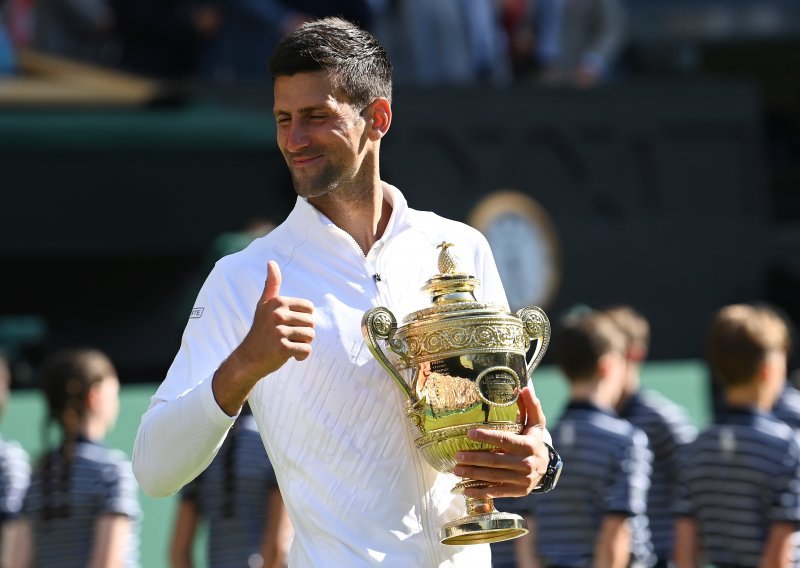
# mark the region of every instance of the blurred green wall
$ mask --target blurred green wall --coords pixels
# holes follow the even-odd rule
[[[694,422],[701,427],[709,423],[711,410],[706,367],[701,361],[648,362],[643,371],[644,387],[655,389],[686,407]],[[42,450],[42,427],[45,409],[38,391],[13,391],[13,393],[0,428],[4,437],[16,440],[36,459]],[[143,568],[158,568],[167,565],[167,550],[177,498],[151,499],[141,494],[143,512],[141,560]],[[139,421],[157,387],[153,385],[124,386],[121,393],[120,414],[116,428],[106,439],[107,445],[124,450],[129,456]],[[550,425],[556,423],[567,397],[566,386],[556,368],[545,366],[536,371],[534,381]],[[199,554],[197,567],[206,566]],[[196,549],[202,550],[202,537]]]

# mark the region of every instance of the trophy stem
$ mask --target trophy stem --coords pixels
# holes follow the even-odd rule
[[[480,499],[476,498],[465,497],[467,513],[468,516],[486,514],[496,512],[494,508],[493,499],[491,498]]]
[[[455,545],[462,545],[500,542],[520,537],[528,533],[527,524],[523,518],[515,514],[498,512],[494,507],[493,498],[473,498],[465,496],[466,506],[466,516],[444,525],[440,532],[440,540],[442,544]],[[452,493],[463,495],[464,489],[475,487],[488,487],[492,485],[488,482],[465,479],[454,486]]]

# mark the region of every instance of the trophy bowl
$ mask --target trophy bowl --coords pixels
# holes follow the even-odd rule
[[[477,302],[473,292],[479,283],[475,277],[456,271],[456,263],[448,249],[452,244],[442,243],[438,263],[440,273],[428,280],[423,289],[431,294],[431,306],[407,315],[399,328],[394,314],[386,307],[376,307],[366,312],[362,319],[362,333],[371,352],[406,395],[405,412],[420,434],[415,440],[415,445],[429,463],[440,472],[453,473],[457,452],[476,451],[498,451],[494,445],[468,439],[467,432],[475,427],[520,433],[518,398],[521,389],[530,382],[534,370],[543,357],[550,339],[550,324],[544,311],[535,306],[528,306],[512,315],[501,306]],[[491,498],[477,499],[466,497],[466,516],[444,524],[439,533],[443,544],[459,545],[497,542],[522,536],[528,532],[525,521],[519,515],[497,512]],[[460,495],[468,487],[489,487],[491,483],[463,478],[451,491]],[[529,363],[525,357],[535,339],[536,344]]]

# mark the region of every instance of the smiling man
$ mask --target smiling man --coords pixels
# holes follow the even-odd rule
[[[370,34],[343,20],[330,18],[305,24],[283,39],[271,59],[278,144],[290,170],[298,197],[294,210],[280,226],[242,251],[218,261],[196,300],[203,315],[189,319],[179,353],[141,422],[134,449],[134,470],[146,494],[157,496],[172,494],[207,467],[247,399],[271,460],[295,530],[290,566],[490,566],[489,545],[462,547],[441,545],[436,534],[441,525],[464,514],[464,500],[449,493],[454,480],[430,467],[415,448],[396,386],[370,354],[361,335],[361,315],[378,304],[402,316],[429,304],[421,288],[436,269],[437,247],[444,239],[458,244],[463,269],[481,280],[478,301],[508,305],[487,241],[479,232],[463,224],[409,208],[400,190],[379,179],[379,145],[391,126],[391,65],[384,50]],[[456,474],[494,483],[492,488],[467,490],[470,496],[522,496],[547,483],[542,477],[552,459],[543,438],[545,417],[531,388],[525,388],[520,397],[525,424],[521,435],[476,429],[469,436],[497,445],[499,452],[469,452],[456,469]]]

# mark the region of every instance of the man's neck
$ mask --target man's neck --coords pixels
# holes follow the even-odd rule
[[[387,226],[393,208],[384,197],[383,187],[381,181],[377,180],[369,191],[356,195],[348,195],[338,191],[319,197],[308,199],[310,203],[330,219],[337,226],[352,236],[365,256],[377,240],[381,238]]]

